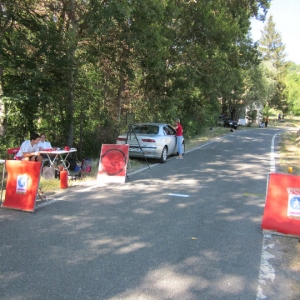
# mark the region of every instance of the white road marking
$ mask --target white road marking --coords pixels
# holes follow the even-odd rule
[[[267,298],[264,294],[263,290],[263,286],[267,285],[268,281],[274,281],[275,277],[275,270],[269,261],[270,259],[274,259],[276,257],[268,252],[269,247],[271,250],[274,246],[274,244],[271,244],[269,240],[271,240],[272,236],[268,234],[264,234],[262,250],[260,266],[259,279],[259,284],[258,286],[256,300],[260,300],[267,299]]]
[[[189,197],[189,195],[179,194],[167,194],[171,196],[184,197]]]
[[[59,199],[54,199],[52,200],[46,200],[41,203],[37,205],[36,204],[36,208],[39,208],[47,206],[55,202],[59,201]]]
[[[185,152],[185,153],[189,153],[193,151],[197,150],[204,147],[217,141],[218,140],[222,139],[220,138],[215,138],[215,139],[198,147],[191,149]]]
[[[272,235],[268,234],[264,234],[263,237],[263,241],[261,258],[259,276],[258,280],[258,284],[256,300],[262,300],[268,298],[264,295],[264,291],[263,288],[268,282],[269,281],[274,281],[275,277],[275,270],[269,261],[270,259],[274,259],[275,257],[267,251],[270,247],[272,249],[274,246],[274,244],[271,244],[270,241],[272,239]],[[278,134],[278,133],[273,136],[271,144],[270,161],[270,172],[275,174],[276,170],[276,159],[275,161],[276,156],[274,147],[274,143],[275,139]]]
[[[271,147],[270,158],[270,171],[271,173],[275,173],[276,171],[276,160],[277,156],[275,152],[274,146],[274,142],[276,137],[278,134],[278,133],[274,135],[272,139]]]

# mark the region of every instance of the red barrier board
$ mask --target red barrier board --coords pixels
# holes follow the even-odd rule
[[[40,178],[41,162],[22,161],[12,160],[6,160],[7,179],[5,199],[2,205],[2,207],[25,211],[30,212],[34,212],[35,208],[36,196],[37,196]]]
[[[125,183],[125,179],[126,175],[128,158],[129,152],[129,145],[127,144],[119,145],[121,144],[103,144],[102,147],[100,157],[99,167],[98,171],[97,180],[102,183]]]
[[[262,222],[262,227],[264,230],[268,230],[292,236],[300,236],[300,176],[291,175],[285,174],[271,173],[269,177],[265,207]]]

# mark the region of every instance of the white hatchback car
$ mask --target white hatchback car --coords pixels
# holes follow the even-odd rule
[[[122,134],[118,136],[117,140],[117,144],[129,144],[129,157],[143,157],[157,159],[162,163],[166,162],[168,156],[177,154],[176,131],[172,127],[167,124],[163,123],[135,123],[137,124],[130,125],[127,132]],[[185,152],[185,144],[183,139],[182,145],[183,153]]]

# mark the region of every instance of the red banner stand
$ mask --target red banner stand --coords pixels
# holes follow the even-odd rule
[[[129,144],[122,145],[118,144],[103,144],[101,150],[99,166],[97,177],[97,181],[101,183],[125,183],[127,167],[128,158],[129,154]]]
[[[35,210],[36,197],[37,197],[40,178],[41,162],[22,161],[12,160],[6,160],[7,179],[5,199],[1,207],[7,208],[29,212],[34,212]]]
[[[262,228],[267,231],[272,231],[272,233],[279,233],[295,237],[300,237],[300,217],[299,219],[300,209],[299,204],[300,198],[296,195],[289,195],[289,189],[300,190],[300,176],[291,175],[285,174],[271,173],[269,176],[266,201],[264,211],[262,222]],[[291,204],[294,205],[295,211],[291,213],[290,208]]]

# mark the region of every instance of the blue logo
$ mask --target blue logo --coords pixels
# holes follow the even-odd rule
[[[292,197],[294,198],[290,199],[290,206],[295,210],[300,210],[300,197]]]
[[[23,176],[19,178],[18,181],[18,185],[20,188],[24,188],[26,185],[26,180],[25,176]]]

